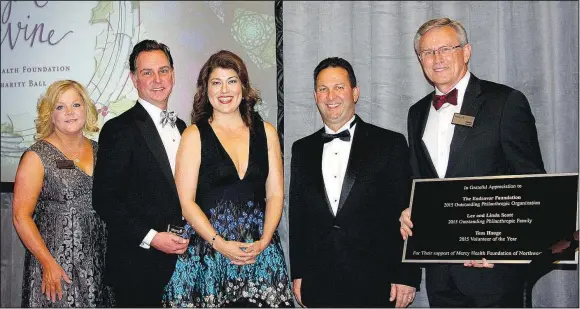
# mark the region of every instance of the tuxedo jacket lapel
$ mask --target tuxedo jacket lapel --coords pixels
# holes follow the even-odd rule
[[[317,132],[318,137],[316,139],[313,146],[312,157],[310,161],[313,163],[312,167],[313,174],[312,176],[315,184],[320,187],[314,192],[320,192],[323,196],[320,197],[325,201],[325,205],[329,213],[334,216],[329,198],[326,189],[322,172],[322,160],[323,148],[324,144],[321,136],[325,129],[323,128]]]
[[[477,114],[483,102],[484,98],[481,94],[481,89],[479,79],[472,74],[465,92],[461,109],[461,114],[475,117]],[[451,175],[454,166],[458,160],[461,150],[466,138],[470,131],[471,127],[459,125],[455,125],[452,141],[451,141],[448,165],[445,176]],[[477,118],[475,118],[474,125],[477,120]]]
[[[422,108],[419,121],[420,121],[420,130],[415,138],[420,142],[421,148],[423,152],[424,157],[427,162],[429,169],[431,175],[428,177],[433,178],[437,178],[437,172],[427,147],[422,138],[424,134],[431,105],[432,99],[435,92],[433,92]]]
[[[176,121],[176,125],[180,134],[181,136],[186,128],[186,124],[184,122],[180,121]]]
[[[359,118],[356,125],[346,170],[342,186],[339,204],[337,210],[337,215],[344,206],[347,199],[356,180],[365,153],[369,147],[367,147],[368,142],[368,135],[366,129],[366,123]]]
[[[167,154],[165,148],[153,121],[145,109],[139,104],[135,104],[134,110],[135,108],[136,117],[135,121],[149,148],[156,159],[164,175],[176,191],[175,182]],[[183,131],[179,128],[180,133]]]

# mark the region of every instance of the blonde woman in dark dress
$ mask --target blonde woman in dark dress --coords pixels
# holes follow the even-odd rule
[[[27,249],[25,258],[22,301],[22,307],[110,307],[110,289],[103,284],[102,278],[104,263],[106,236],[105,226],[92,207],[92,177],[97,148],[97,143],[85,137],[83,132],[97,132],[97,112],[84,87],[76,81],[64,80],[52,83],[38,102],[38,110],[36,142],[26,150],[21,158],[16,174],[14,187],[13,222],[17,232]]]

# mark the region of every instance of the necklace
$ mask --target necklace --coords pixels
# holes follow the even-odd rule
[[[78,165],[79,161],[80,163],[80,159],[79,157],[82,152],[84,145],[84,138],[83,136],[83,141],[81,141],[81,144],[77,152],[73,152],[71,148],[60,139],[57,134],[57,138],[59,139],[60,143],[64,145],[67,148],[68,152],[73,154],[73,161],[75,165]]]

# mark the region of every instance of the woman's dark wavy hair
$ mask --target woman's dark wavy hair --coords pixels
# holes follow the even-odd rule
[[[210,103],[208,96],[208,84],[210,75],[214,69],[218,68],[234,70],[238,74],[242,87],[242,99],[239,108],[242,119],[245,125],[252,129],[253,120],[261,120],[260,115],[254,109],[255,105],[262,102],[259,91],[251,86],[246,66],[243,60],[235,54],[226,50],[221,50],[211,56],[201,69],[197,81],[197,90],[194,98],[193,109],[191,115],[192,124],[202,121],[207,121],[211,119],[213,115],[213,108]]]

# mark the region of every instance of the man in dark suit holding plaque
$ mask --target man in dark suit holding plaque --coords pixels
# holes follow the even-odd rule
[[[163,291],[174,270],[178,254],[184,253],[189,241],[169,232],[168,226],[183,226],[180,204],[174,179],[175,159],[182,132],[186,126],[183,121],[167,110],[168,99],[174,84],[174,72],[173,61],[168,46],[151,40],[145,40],[135,45],[129,59],[130,73],[134,85],[138,92],[139,100],[131,109],[105,123],[99,137],[99,147],[93,185],[93,207],[107,224],[109,234],[107,248],[105,281],[114,288],[116,305],[120,307],[160,307]]]
[[[408,134],[413,178],[442,178],[545,173],[539,146],[535,122],[527,99],[521,92],[507,86],[479,79],[468,70],[471,48],[464,28],[459,22],[444,18],[428,21],[420,27],[415,36],[414,48],[426,77],[436,89],[411,107],[408,116]],[[430,307],[521,307],[523,303],[522,282],[517,266],[494,265],[484,262],[467,261],[463,264],[433,264],[426,267],[426,284]],[[401,213],[401,233],[404,239],[412,235],[409,208]]]
[[[415,265],[401,264],[403,242],[398,232],[399,225],[397,221],[400,213],[408,203],[410,171],[408,160],[408,149],[404,135],[366,123],[355,114],[355,105],[359,97],[359,91],[353,69],[349,62],[341,58],[334,57],[322,60],[314,71],[314,97],[325,127],[295,142],[292,148],[290,196],[289,210],[291,275],[293,280],[293,290],[299,303],[308,307],[405,307],[412,302],[420,280],[420,269]]]

